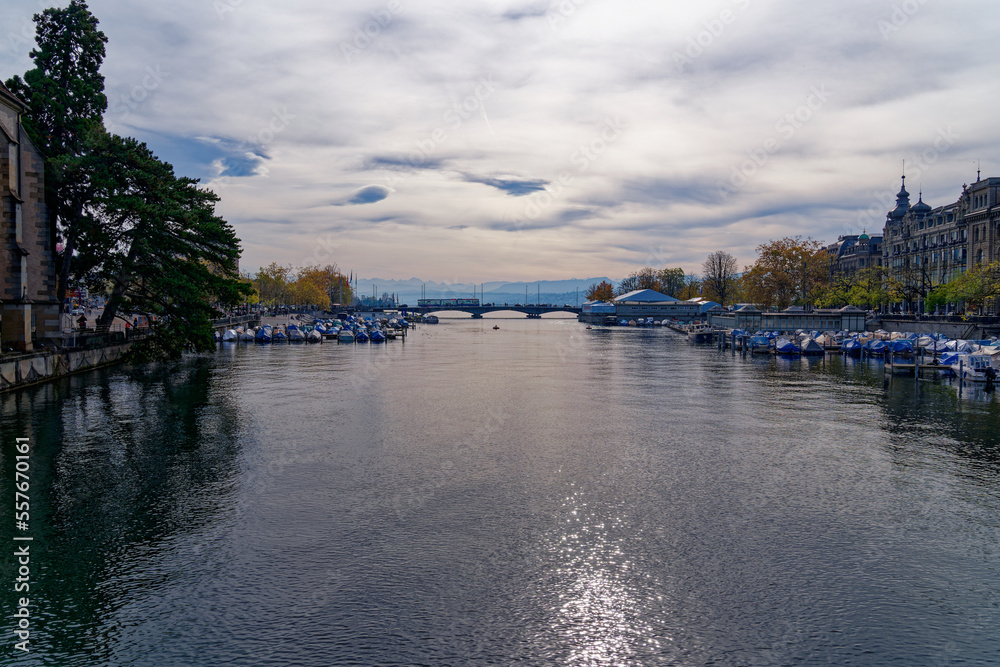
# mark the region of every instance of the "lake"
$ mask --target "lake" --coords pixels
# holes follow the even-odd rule
[[[0,516],[11,554],[30,533],[30,653],[15,649],[16,557],[2,560],[7,643],[0,647],[0,664],[29,665],[815,665],[986,665],[1000,661],[1000,402],[980,389],[896,376],[888,385],[879,364],[854,360],[746,358],[698,345],[667,329],[586,328],[572,319],[445,319],[382,345],[224,345],[218,352],[169,364],[111,368],[0,396],[4,495]],[[30,438],[31,524],[26,534],[13,528],[16,437]]]

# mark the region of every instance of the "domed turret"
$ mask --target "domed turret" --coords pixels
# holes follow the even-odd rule
[[[870,240],[869,234],[868,236],[865,229],[862,233],[858,238],[859,241],[864,241],[866,242]]]
[[[901,189],[897,195],[896,206],[888,215],[889,218],[896,221],[901,220],[909,209],[909,194],[905,188],[905,174],[902,178],[902,184]]]
[[[919,200],[910,210],[914,213],[921,216],[928,214],[933,208],[922,201],[922,191],[919,196]]]

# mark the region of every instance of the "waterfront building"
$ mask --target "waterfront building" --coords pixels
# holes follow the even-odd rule
[[[699,298],[687,301],[683,301],[650,289],[632,291],[615,298],[616,317],[629,319],[638,318],[652,318],[657,319],[670,318],[682,320],[690,320],[703,319],[707,310],[719,304]]]
[[[32,143],[22,125],[21,116],[27,107],[0,83],[0,210],[0,242],[3,246],[0,259],[0,349],[30,351],[39,340],[59,334],[60,305],[56,300],[56,279],[53,234],[45,201],[44,178],[44,157]]]
[[[910,206],[904,178],[895,208],[887,214],[883,245],[883,263],[903,292],[903,299],[895,305],[898,310],[923,312],[925,298],[932,289],[955,279],[975,264],[984,264],[1000,258],[1000,178],[993,177],[981,179],[977,173],[977,181],[970,186],[965,184],[957,201],[935,208],[923,202],[920,194],[917,204]]]
[[[849,276],[867,268],[881,266],[883,253],[882,248],[883,237],[879,235],[868,235],[866,230],[858,235],[845,235],[839,236],[837,241],[827,247],[827,251],[832,255],[831,272],[833,276]]]
[[[816,309],[807,311],[799,307],[791,307],[781,312],[764,312],[752,306],[745,306],[735,311],[727,311],[720,307],[711,309],[708,314],[709,325],[722,329],[742,329],[749,332],[762,331],[774,331],[784,334],[792,333],[799,330],[810,331],[865,331],[866,312],[853,306],[848,306],[838,309]]]

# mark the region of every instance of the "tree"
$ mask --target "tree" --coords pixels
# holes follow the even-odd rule
[[[851,305],[865,309],[872,309],[888,302],[889,296],[888,286],[889,282],[888,271],[882,266],[870,266],[851,274],[837,276],[835,280],[817,292],[815,299],[815,305],[825,308],[842,307],[846,305]]]
[[[36,66],[22,78],[16,76],[6,82],[7,88],[26,103],[25,125],[31,139],[47,158],[45,171],[46,195],[53,221],[53,239],[62,239],[63,249],[59,258],[57,300],[64,302],[68,284],[74,276],[81,277],[92,266],[85,266],[83,271],[73,271],[73,261],[83,236],[94,232],[94,221],[83,213],[92,194],[88,177],[88,161],[93,142],[103,135],[103,114],[107,107],[103,76],[99,72],[105,53],[106,36],[98,29],[98,22],[82,0],[72,0],[66,9],[50,8],[35,16],[37,48],[29,53]]]
[[[644,267],[633,274],[637,280],[638,289],[648,289],[656,291],[660,291],[661,287],[659,279],[659,272],[655,269],[651,267]]]
[[[273,262],[266,267],[260,267],[254,279],[253,284],[260,296],[261,303],[270,306],[281,304],[287,304],[290,300],[289,284],[292,271],[291,267],[280,266],[277,262]]]
[[[981,311],[988,301],[1000,295],[1000,262],[995,261],[987,265],[977,264],[941,288],[935,291],[934,305],[940,305],[944,303],[964,303],[966,311]]]
[[[87,210],[101,222],[109,242],[103,259],[87,278],[94,285],[111,284],[111,293],[97,326],[107,329],[119,312],[146,316],[155,335],[149,345],[155,353],[176,356],[183,350],[206,351],[213,345],[211,321],[219,314],[215,304],[231,307],[240,304],[252,290],[240,280],[236,266],[241,247],[231,226],[213,212],[218,196],[197,186],[197,180],[174,176],[172,166],[157,159],[145,145],[132,138],[104,135],[96,145],[99,164],[91,173],[96,195]]]
[[[665,268],[660,270],[658,274],[659,291],[664,294],[676,297],[685,288],[686,279],[684,268],[676,267],[678,268]]]
[[[736,258],[727,252],[721,250],[710,254],[703,264],[703,287],[708,296],[717,301],[724,307],[736,290],[736,281],[737,265]]]
[[[684,285],[679,294],[674,295],[683,300],[688,300],[696,298],[701,295],[702,288],[702,284],[698,275],[695,274],[685,275],[685,280]]]
[[[603,281],[600,283],[595,283],[590,286],[585,294],[585,299],[589,301],[600,301],[609,302],[613,300],[614,296],[614,288],[611,282]]]
[[[639,278],[634,274],[623,279],[619,284],[615,291],[616,295],[620,296],[639,289]]]
[[[794,303],[805,305],[813,303],[815,296],[829,285],[832,256],[827,252],[823,244],[810,238],[804,239],[798,236],[783,238],[760,245],[757,249],[758,257],[754,264],[746,268],[742,282],[748,300],[765,307],[785,308]]]

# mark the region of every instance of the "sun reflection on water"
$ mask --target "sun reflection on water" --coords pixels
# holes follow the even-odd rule
[[[568,647],[567,663],[577,665],[612,665],[635,664],[638,657],[659,654],[663,643],[671,641],[670,637],[657,634],[656,629],[648,622],[662,602],[660,596],[643,595],[644,591],[658,590],[657,582],[643,581],[639,587],[640,574],[632,562],[625,546],[627,538],[621,516],[600,516],[584,502],[582,491],[576,491],[564,499],[563,506],[567,517],[559,534],[552,536],[552,551],[558,562],[556,578],[560,588],[553,627]]]

